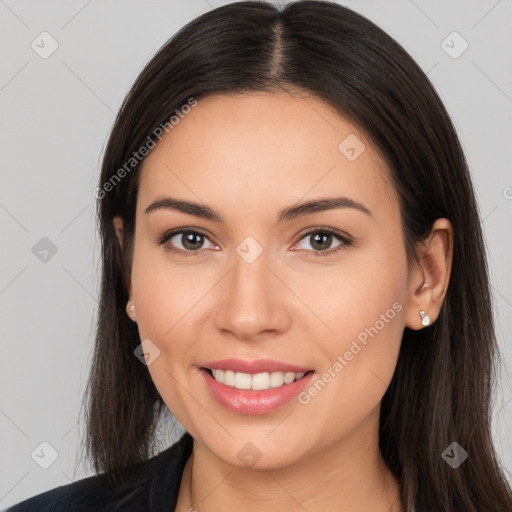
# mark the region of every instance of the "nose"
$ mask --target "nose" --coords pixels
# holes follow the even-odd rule
[[[216,328],[225,333],[229,332],[238,339],[248,341],[263,337],[274,336],[284,332],[289,328],[291,316],[290,310],[287,306],[290,293],[279,277],[277,272],[271,268],[270,257],[264,250],[253,262],[235,253],[232,259],[233,263],[229,271],[217,288],[215,322]]]

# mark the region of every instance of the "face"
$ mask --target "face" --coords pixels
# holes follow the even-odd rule
[[[148,155],[143,166],[137,202],[135,238],[130,289],[141,339],[156,356],[147,368],[167,407],[200,444],[226,463],[242,467],[244,450],[253,450],[262,468],[284,467],[346,441],[371,418],[377,420],[381,400],[393,375],[402,337],[408,277],[398,200],[385,166],[366,136],[319,99],[293,97],[283,94],[257,93],[248,95],[215,95],[201,100]],[[276,387],[265,391],[243,390],[247,376],[234,375],[235,387],[217,383],[203,368],[224,359],[278,361],[276,366],[247,369],[250,385],[254,385],[252,374],[268,372]],[[153,203],[167,197],[209,207],[219,218],[206,217]],[[309,372],[294,383],[279,385],[279,376],[270,375],[287,364]],[[327,198],[346,198],[345,203],[308,209],[297,206]],[[265,375],[258,382],[269,386]]]

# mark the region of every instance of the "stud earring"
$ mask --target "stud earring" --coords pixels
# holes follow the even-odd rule
[[[130,304],[130,301],[128,301],[126,309],[127,314],[131,317],[130,313],[131,313],[135,310],[135,306],[132,304]]]
[[[424,310],[420,310],[419,313],[422,319],[422,325],[426,326],[429,325],[430,321],[430,319],[426,314]]]

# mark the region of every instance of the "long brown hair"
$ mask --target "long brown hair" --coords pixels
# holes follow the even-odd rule
[[[159,143],[159,126],[163,126],[187,104],[215,93],[241,93],[253,91],[299,90],[323,99],[366,134],[389,167],[392,183],[399,195],[403,232],[409,264],[417,260],[417,245],[426,238],[435,219],[443,217],[450,220],[454,229],[454,250],[450,283],[438,319],[428,328],[416,331],[405,328],[396,370],[382,401],[379,444],[383,458],[400,483],[404,505],[418,512],[500,512],[512,509],[512,495],[493,445],[490,429],[492,394],[500,361],[496,341],[487,264],[479,214],[469,171],[456,131],[440,99],[426,75],[398,43],[369,20],[347,8],[331,2],[306,0],[291,3],[282,8],[261,1],[242,1],[211,10],[186,25],[163,46],[141,72],[123,102],[105,150],[97,196],[97,212],[102,244],[101,290],[94,357],[86,395],[87,453],[97,472],[113,472],[149,457],[158,417],[165,407],[145,367],[132,353],[140,343],[137,327],[124,312],[128,298],[127,278],[130,272],[140,162],[132,156],[144,145]],[[445,462],[441,453],[455,440],[468,454],[468,459],[455,469]],[[124,222],[122,251],[117,241],[113,225],[113,216],[120,215]]]

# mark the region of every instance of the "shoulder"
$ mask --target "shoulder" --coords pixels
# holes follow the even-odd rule
[[[176,498],[184,465],[192,447],[192,438],[187,432],[179,441],[166,450],[139,464],[125,468],[116,475],[103,473],[82,479],[75,482],[52,489],[32,497],[8,508],[6,512],[78,512],[137,511],[158,510],[149,502],[162,500],[167,503],[171,502]],[[159,490],[159,496],[155,496],[154,488]]]

